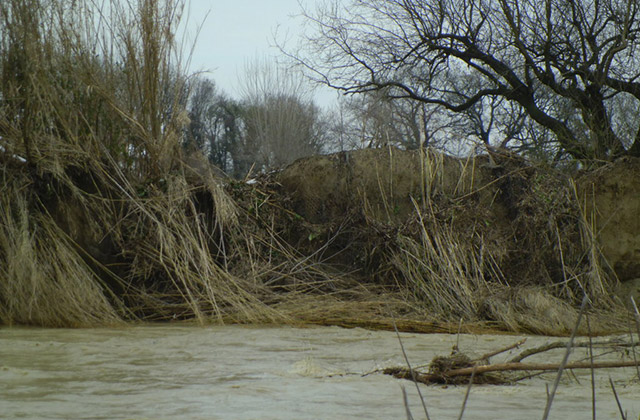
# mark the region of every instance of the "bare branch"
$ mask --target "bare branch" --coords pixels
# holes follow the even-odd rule
[[[355,2],[345,9],[323,9],[309,19],[316,27],[319,35],[307,38],[306,49],[290,56],[322,83],[349,94],[387,90],[392,98],[406,98],[441,107],[452,113],[466,113],[470,108],[496,96],[517,104],[544,130],[552,132],[561,147],[575,157],[607,159],[626,153],[635,153],[636,148],[625,149],[609,104],[618,100],[615,92],[629,92],[640,101],[638,62],[633,57],[633,53],[640,45],[640,25],[637,2],[633,0],[589,2],[546,0],[543,8],[534,0],[500,0],[497,7],[480,0],[440,0],[434,3],[411,0],[372,0]],[[455,81],[477,75],[481,83],[469,85]],[[578,112],[567,117],[567,104],[571,104]],[[558,100],[548,101],[549,95],[555,96]]]

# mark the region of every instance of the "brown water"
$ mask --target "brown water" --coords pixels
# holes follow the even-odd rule
[[[0,328],[0,419],[385,419],[406,419],[400,386],[406,387],[411,410],[416,419],[425,417],[414,384],[377,373],[362,376],[383,367],[405,365],[395,333],[331,327],[300,329],[286,327],[270,328],[243,327],[137,326],[118,329],[52,329]],[[546,385],[553,382],[554,376],[550,374],[511,386],[475,386],[471,392],[464,419],[541,419],[546,399]],[[435,355],[447,355],[458,339],[462,351],[478,354],[515,342],[519,337],[402,334],[404,346],[414,366],[430,361]],[[640,412],[640,389],[635,368],[598,370],[596,381],[598,419],[621,419],[609,385],[609,376],[613,377],[623,406],[631,419],[637,419]],[[591,418],[591,386],[588,372],[582,372],[563,381],[555,401],[550,418],[567,420]],[[464,387],[420,386],[432,419],[457,419],[465,392]],[[560,362],[563,353],[555,352],[544,356],[544,362]],[[538,345],[551,340],[543,337],[530,337],[527,346]],[[576,350],[571,360],[584,357],[584,350]],[[492,362],[498,362],[512,355],[507,353]]]

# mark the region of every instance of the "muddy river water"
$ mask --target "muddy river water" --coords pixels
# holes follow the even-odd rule
[[[416,419],[426,417],[413,383],[374,372],[380,368],[405,365],[396,333],[332,327],[297,328],[285,327],[243,327],[239,326],[205,327],[177,325],[151,326],[144,325],[110,329],[62,329],[0,328],[0,419],[407,419],[401,388],[405,386],[411,411]],[[552,384],[555,375],[549,374],[508,386],[473,386],[464,417],[470,419],[542,419],[546,397],[546,386]],[[409,358],[416,366],[430,361],[435,355],[448,355],[457,342],[463,352],[478,355],[517,341],[519,336],[419,334],[401,334]],[[629,419],[638,419],[640,412],[640,386],[635,368],[597,370],[595,379],[597,419],[621,419],[608,379],[613,378],[622,405]],[[575,372],[561,382],[549,419],[591,419],[592,406],[590,372]],[[466,388],[421,385],[420,389],[432,420],[458,418]],[[541,361],[549,363],[560,362],[563,352],[545,353]],[[555,339],[531,336],[525,346],[536,346]],[[571,360],[583,358],[586,350],[575,350]],[[513,351],[495,358],[494,363],[512,357]]]

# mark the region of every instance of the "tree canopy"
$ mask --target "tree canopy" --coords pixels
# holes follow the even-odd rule
[[[533,124],[539,132],[548,132],[559,150],[579,159],[611,159],[623,155],[640,156],[639,108],[640,104],[640,61],[634,56],[640,45],[639,1],[635,0],[353,0],[348,6],[328,5],[305,15],[318,30],[308,38],[303,49],[291,55],[319,81],[347,93],[357,93],[385,90],[391,98],[406,98],[443,108],[454,113],[468,113],[475,109],[495,110],[490,104],[499,104],[502,113],[523,114],[526,120],[514,118],[523,130]],[[488,117],[481,112],[476,117]]]

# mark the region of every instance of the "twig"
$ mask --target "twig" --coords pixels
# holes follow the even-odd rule
[[[522,352],[508,361],[511,363],[517,363],[530,356],[547,351],[559,348],[566,348],[567,343],[564,341],[558,341],[550,343],[534,348],[528,349]]]
[[[634,298],[633,296],[630,296],[630,300],[634,309],[634,316],[636,324],[638,339],[640,339],[640,311],[639,311]],[[633,353],[634,360],[636,360],[636,356],[635,345],[632,350],[632,355]],[[640,367],[637,367],[637,372],[638,378],[640,381]],[[633,335],[631,332],[631,340],[633,344]]]
[[[623,409],[616,391],[615,388],[614,384],[611,378],[609,378],[609,380],[611,387],[612,390],[620,412],[622,420],[627,420],[625,415]]]
[[[414,382],[425,413],[426,419],[430,420],[426,404],[419,387],[418,382],[416,378],[416,374],[411,367],[409,359],[407,355],[396,324],[394,318],[393,321],[394,328],[400,344],[402,353],[406,363]]]
[[[463,318],[460,318],[458,326],[457,336],[456,337],[456,341],[455,350],[458,351],[460,350],[459,344],[460,340],[460,333],[462,326]]]
[[[547,351],[560,348],[564,348],[568,345],[566,341],[556,341],[541,346],[525,350],[508,361],[511,362],[520,362],[524,359],[530,356]],[[630,343],[613,340],[606,340],[594,342],[591,339],[587,341],[574,342],[572,347],[575,348],[584,347],[584,348],[604,346],[634,347],[640,343],[638,340]]]
[[[592,340],[590,326],[589,318],[587,314],[586,319],[589,336],[589,341],[590,345],[589,348],[589,360],[591,365],[590,370],[591,381],[592,403],[592,420],[596,420],[596,403],[595,380],[595,375],[594,362]]]
[[[637,354],[636,353],[636,349],[635,345],[633,345],[631,351],[631,353],[635,362],[638,362]],[[629,332],[630,339],[633,344],[634,342],[633,331],[630,322],[628,322]],[[636,373],[639,379],[640,379],[640,366],[636,366]]]
[[[636,323],[637,330],[639,338],[640,338],[640,312],[633,296],[630,296],[630,300],[634,309],[634,316]]]
[[[471,389],[473,384],[473,381],[475,376],[476,370],[474,369],[471,374],[471,375],[467,389],[465,395],[461,409],[460,416],[459,414],[458,420],[462,420],[463,416]]]
[[[518,347],[524,344],[527,340],[527,338],[525,338],[515,343],[505,347],[485,354],[480,357],[481,358],[476,359],[476,361],[480,361],[484,360],[488,361],[489,359],[490,358],[494,356],[513,349]]]
[[[413,418],[409,405],[408,398],[406,390],[404,386],[401,386],[401,387],[405,409],[407,420],[413,420]]]
[[[547,401],[542,419],[543,420],[547,420],[549,415],[552,403],[556,392],[559,385],[562,374],[564,369],[568,362],[569,357],[572,349],[573,342],[577,333],[580,323],[580,322],[588,301],[588,296],[585,294],[583,298],[577,320],[567,345],[566,351],[562,361],[558,369],[557,375],[551,392]]]

